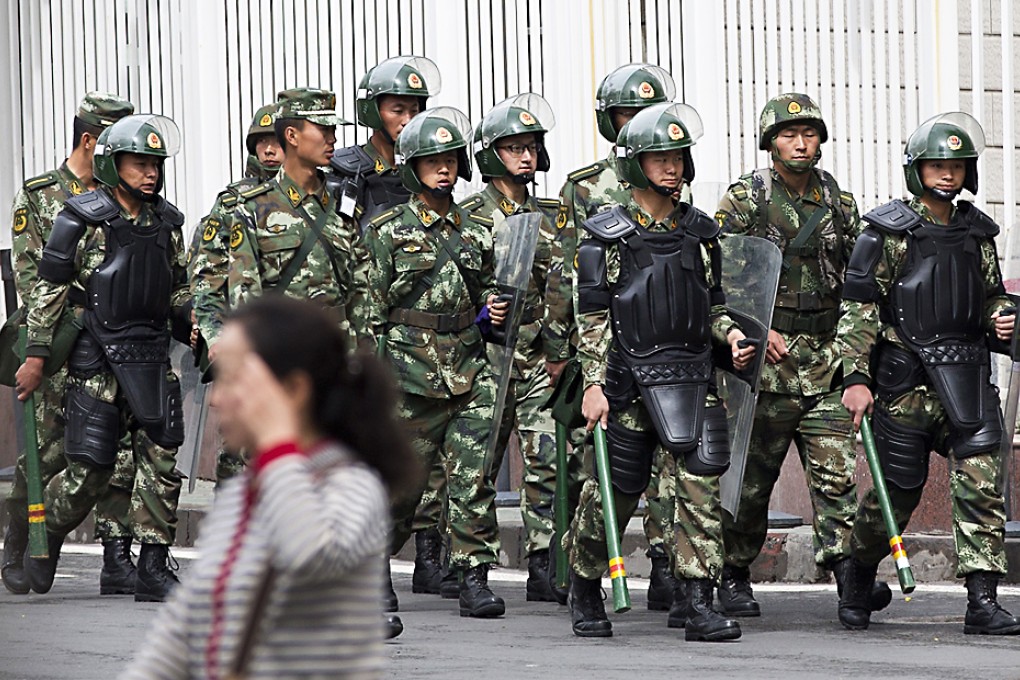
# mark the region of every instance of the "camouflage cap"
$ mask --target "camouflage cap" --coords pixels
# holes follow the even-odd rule
[[[307,120],[320,125],[331,126],[351,124],[336,115],[336,96],[332,91],[309,88],[293,88],[277,93],[278,115],[279,119],[292,119]]]
[[[116,95],[92,91],[86,94],[77,109],[76,116],[84,122],[88,124],[104,128],[108,127],[118,120],[134,113],[134,104]]]

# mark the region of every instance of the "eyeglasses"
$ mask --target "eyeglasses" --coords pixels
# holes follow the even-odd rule
[[[527,145],[515,144],[511,144],[495,147],[499,150],[509,153],[512,157],[517,158],[522,157],[526,150],[531,156],[536,156],[538,152],[544,149],[543,145],[538,143],[532,143]]]

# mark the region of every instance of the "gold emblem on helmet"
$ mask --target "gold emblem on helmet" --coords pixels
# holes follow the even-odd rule
[[[163,145],[158,135],[154,132],[150,132],[146,138],[146,142],[149,148],[156,149],[161,149]]]
[[[259,127],[268,127],[273,123],[272,118],[270,114],[266,113],[261,118],[259,121]]]
[[[523,124],[528,126],[536,124],[536,120],[528,111],[522,111],[519,115],[519,119]]]
[[[952,135],[947,138],[947,145],[950,150],[959,150],[962,146],[962,141],[960,137],[956,135]]]
[[[682,128],[679,124],[675,123],[670,123],[667,129],[667,133],[669,138],[674,141],[680,140],[684,137],[684,133]]]
[[[408,75],[407,82],[409,86],[414,89],[419,89],[423,88],[423,82],[420,76],[416,72],[412,72]]]
[[[649,82],[644,81],[639,85],[638,92],[639,96],[644,99],[649,99],[655,97],[655,91],[653,86]]]
[[[453,141],[453,136],[447,128],[443,127],[439,127],[436,131],[435,136],[437,140],[441,143],[447,143]]]
[[[791,101],[788,106],[788,113],[793,114],[798,114],[802,111],[802,107],[799,103],[795,101]]]

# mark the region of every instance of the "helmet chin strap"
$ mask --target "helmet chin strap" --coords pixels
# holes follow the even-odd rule
[[[454,189],[453,185],[445,187],[436,187],[436,188],[424,186],[424,190],[433,197],[441,199],[444,198],[448,198],[452,196]]]
[[[157,199],[159,190],[161,186],[161,182],[158,183],[156,191],[152,193],[147,193],[140,190],[129,185],[121,178],[118,185],[127,193],[134,198],[141,201],[151,203]]]
[[[814,157],[811,161],[795,160],[786,160],[780,157],[773,142],[771,157],[773,161],[778,162],[791,172],[798,174],[806,173],[813,169],[818,163],[821,157],[821,149],[820,146]]]
[[[524,173],[511,175],[511,181],[516,184],[521,185],[527,185],[533,183],[535,179],[536,174],[533,172],[528,172]]]
[[[675,189],[649,182],[649,187],[659,194],[666,197],[671,197],[675,195],[678,195],[682,187],[682,184]]]
[[[925,187],[925,191],[935,197],[936,199],[947,202],[951,202],[961,193],[961,189],[949,191],[941,190],[941,189]]]

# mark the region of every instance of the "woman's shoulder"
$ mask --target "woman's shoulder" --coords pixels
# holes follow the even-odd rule
[[[318,449],[308,460],[314,474],[336,480],[354,480],[366,486],[366,490],[377,488],[382,490],[384,486],[380,476],[371,466],[361,461],[349,447],[336,442],[329,442]]]

